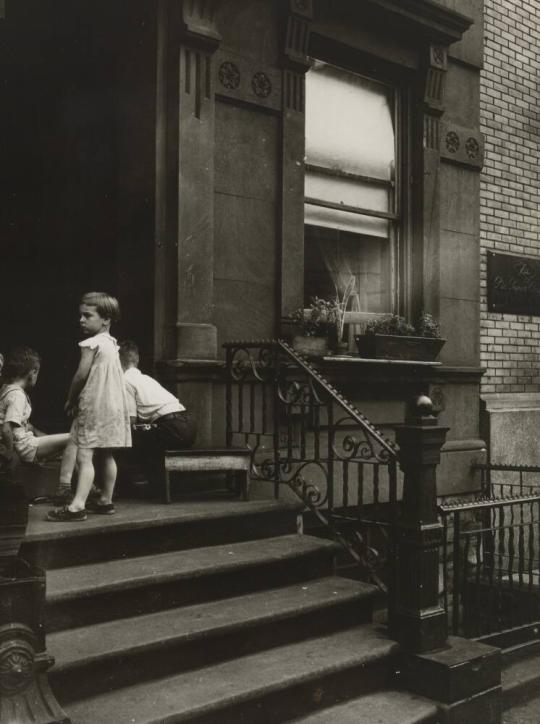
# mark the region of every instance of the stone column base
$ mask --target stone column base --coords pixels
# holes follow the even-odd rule
[[[438,702],[443,724],[501,724],[501,657],[499,649],[477,642],[457,637],[449,637],[447,647],[439,651],[422,654],[404,654],[401,660],[400,678],[408,690]]]
[[[213,324],[197,323],[178,322],[176,326],[177,330],[177,337],[176,354],[178,359],[190,359],[201,360],[216,359],[217,355],[217,329]]]

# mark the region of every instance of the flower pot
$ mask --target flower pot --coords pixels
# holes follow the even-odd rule
[[[365,334],[356,336],[355,339],[359,353],[363,357],[371,359],[387,359],[417,361],[432,361],[436,360],[446,340],[438,338],[414,337],[391,335]]]
[[[326,356],[328,353],[328,339],[325,337],[310,336],[296,335],[293,339],[292,345],[294,350],[298,353],[305,356],[318,357]]]

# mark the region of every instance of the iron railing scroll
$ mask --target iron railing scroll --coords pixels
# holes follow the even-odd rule
[[[391,527],[395,518],[398,495],[397,464],[397,448],[350,402],[331,385],[312,364],[298,354],[284,341],[233,342],[225,344],[227,377],[226,386],[226,425],[227,445],[246,444],[252,451],[252,479],[272,482],[276,499],[281,495],[284,486],[293,490],[333,537],[342,543],[352,557],[368,570],[373,581],[385,587],[378,573],[391,547]]]

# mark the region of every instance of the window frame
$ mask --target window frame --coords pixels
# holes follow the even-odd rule
[[[364,327],[369,321],[391,314],[398,314],[407,318],[411,317],[413,293],[412,252],[413,180],[412,137],[413,73],[408,69],[380,60],[321,36],[313,35],[309,51],[309,57],[332,65],[343,70],[386,85],[390,85],[394,89],[396,129],[395,138],[395,190],[393,196],[393,210],[388,213],[329,203],[304,196],[304,204],[315,201],[317,205],[335,208],[376,218],[386,218],[393,226],[390,255],[391,309],[387,312],[360,312],[346,311],[345,323]],[[371,183],[376,183],[379,179],[336,171],[335,176],[353,176]],[[317,166],[305,163],[305,171],[318,170]],[[304,223],[304,233],[309,224]]]

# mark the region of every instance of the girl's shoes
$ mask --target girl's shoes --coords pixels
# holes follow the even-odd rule
[[[115,513],[115,507],[113,503],[102,503],[98,500],[92,499],[88,499],[86,505],[86,510],[93,513],[108,515],[111,515]]]
[[[76,511],[70,511],[67,505],[63,507],[51,510],[47,513],[46,519],[50,521],[59,522],[81,521],[85,521],[87,518],[86,510]]]

